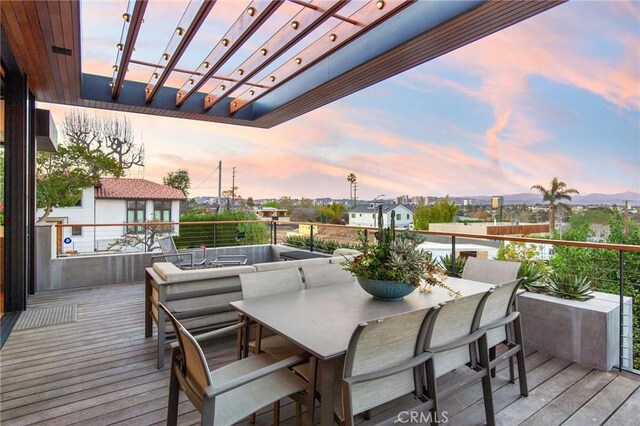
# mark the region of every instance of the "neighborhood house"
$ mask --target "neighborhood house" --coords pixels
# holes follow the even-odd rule
[[[73,207],[54,208],[50,215],[44,222],[48,223],[77,224],[79,226],[65,227],[57,235],[58,253],[66,253],[111,250],[115,242],[126,235],[134,235],[144,232],[143,227],[129,226],[125,224],[149,221],[160,222],[179,221],[180,201],[187,200],[182,191],[144,179],[120,178],[102,178],[98,186],[83,189],[81,199],[78,205]],[[109,224],[113,226],[80,226],[92,224]],[[140,248],[127,246],[117,248],[138,250]],[[37,213],[39,218],[44,212],[41,208]],[[176,228],[171,232],[177,232]]]

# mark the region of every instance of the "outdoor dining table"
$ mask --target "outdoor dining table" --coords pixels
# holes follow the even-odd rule
[[[382,317],[427,309],[452,299],[448,290],[440,287],[433,287],[431,293],[422,293],[417,290],[399,301],[387,301],[377,300],[367,293],[355,281],[352,283],[335,285],[280,294],[266,297],[232,302],[231,305],[240,312],[304,349],[312,355],[312,367],[317,364],[321,395],[320,418],[322,425],[332,425],[334,409],[334,363],[345,355],[351,336],[357,324]],[[445,281],[448,286],[466,296],[487,291],[495,286],[486,283],[450,277]],[[308,410],[312,415],[313,410]]]

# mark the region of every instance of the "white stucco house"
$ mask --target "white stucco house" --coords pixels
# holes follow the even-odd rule
[[[396,228],[404,228],[408,229],[413,227],[413,206],[402,204],[384,204],[382,207],[384,227],[389,227],[391,222],[391,217],[392,211],[396,219]],[[380,203],[374,206],[372,202],[370,205],[358,206],[349,211],[349,220],[348,225],[353,226],[363,226],[376,227],[378,210]]]
[[[78,225],[71,227],[63,227],[63,233],[57,237],[58,252],[64,253],[73,252],[86,253],[107,250],[110,244],[124,235],[139,232],[139,227],[126,226],[126,224],[149,221],[179,222],[180,202],[186,200],[182,191],[144,179],[117,178],[102,178],[99,186],[83,189],[81,202],[75,207],[54,208],[46,222]],[[44,214],[44,210],[40,208],[37,212],[38,219]],[[81,226],[92,224],[109,224],[112,226]]]

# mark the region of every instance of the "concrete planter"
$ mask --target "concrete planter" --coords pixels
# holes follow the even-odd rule
[[[522,317],[524,345],[527,351],[535,350],[604,371],[608,371],[619,364],[619,296],[606,293],[594,292],[594,298],[584,302],[563,299],[546,295],[526,292],[518,296],[518,304]],[[631,325],[632,301],[631,297],[624,297],[625,326],[624,344],[628,349],[624,363],[628,364],[632,358],[632,329]]]

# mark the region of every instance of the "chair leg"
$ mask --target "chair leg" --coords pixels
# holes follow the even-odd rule
[[[486,334],[479,339],[479,354],[481,363],[487,374],[482,379],[482,385],[486,419],[488,426],[492,426],[495,425],[495,415],[492,396],[491,373],[489,366],[490,364],[489,349],[487,346]]]
[[[515,377],[514,368],[514,361],[512,356],[508,358],[509,368],[509,383],[513,384],[514,382],[515,384],[515,380],[514,375]]]
[[[519,380],[520,392],[522,396],[528,396],[528,386],[526,374],[525,355],[525,351],[522,340],[522,333],[521,320],[519,315],[514,322],[514,327],[515,343],[520,345],[520,349],[517,354],[517,360]]]
[[[295,402],[296,408],[296,426],[301,426],[302,424],[302,406],[300,402],[298,401]]]
[[[214,424],[214,415],[215,407],[213,401],[203,401],[201,424],[203,426],[209,426]]]
[[[426,391],[427,397],[431,400],[432,404],[430,414],[432,426],[436,426],[440,423],[439,418],[438,402],[434,360],[431,358],[426,361],[425,365],[426,369],[426,384],[427,388]]]
[[[178,380],[174,371],[174,367],[172,364],[171,370],[168,401],[167,422],[167,426],[176,426],[177,424],[178,411],[179,395],[179,385]]]
[[[492,361],[496,358],[496,346],[489,348],[489,359]],[[491,369],[491,377],[494,378],[495,378],[496,374],[496,370],[495,367]]]
[[[276,401],[273,405],[273,419],[272,423],[274,426],[278,426],[279,425],[280,417],[280,401]]]

